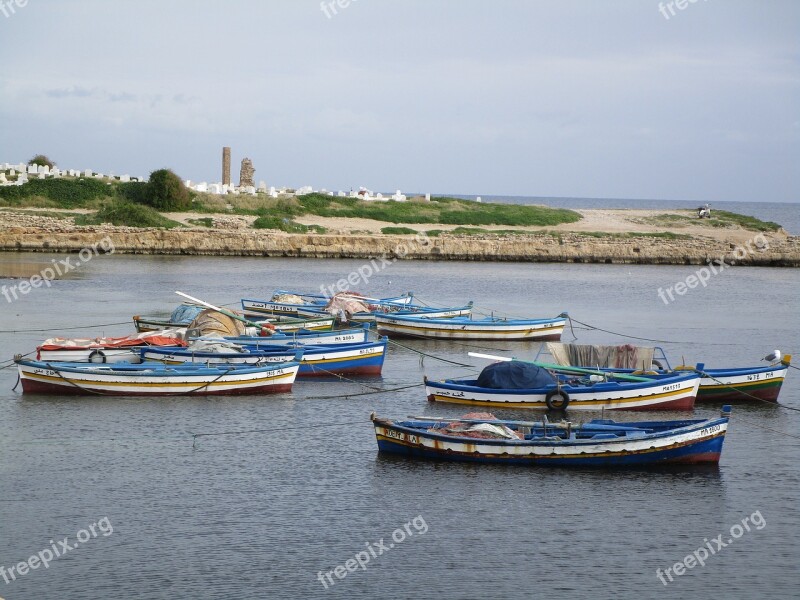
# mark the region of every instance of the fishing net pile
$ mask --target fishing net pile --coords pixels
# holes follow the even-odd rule
[[[513,430],[503,424],[483,423],[475,423],[469,421],[497,421],[497,418],[491,413],[472,412],[461,416],[460,419],[446,424],[430,428],[428,431],[461,437],[479,439],[524,439],[523,434]]]
[[[616,346],[570,344],[547,342],[547,348],[557,364],[564,366],[572,366],[594,368],[638,369],[648,370],[652,368],[655,348],[636,346],[628,344]]]
[[[285,304],[301,304],[299,305],[313,304],[300,296],[295,294],[287,293],[276,293],[272,296],[271,301],[273,302]]]
[[[343,322],[348,321],[354,314],[358,313],[371,312],[380,308],[376,305],[370,304],[362,295],[355,292],[342,292],[334,295],[327,304],[324,309],[327,313],[337,317]]]
[[[232,337],[238,337],[246,334],[244,323],[217,311],[209,309],[205,309],[187,326],[187,334],[191,337],[213,336]]]

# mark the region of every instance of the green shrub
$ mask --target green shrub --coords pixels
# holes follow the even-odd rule
[[[55,163],[46,156],[41,154],[35,156],[30,160],[26,163],[29,165],[48,166],[51,170],[54,166],[55,168]]]
[[[158,210],[165,211],[178,211],[190,209],[191,204],[191,198],[188,190],[179,177],[169,169],[161,169],[151,173],[146,191],[147,195],[146,203]]]

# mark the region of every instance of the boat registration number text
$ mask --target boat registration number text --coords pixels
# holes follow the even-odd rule
[[[715,425],[702,429],[700,433],[702,435],[706,435],[717,432],[717,431],[721,430],[721,425]]]
[[[389,429],[385,429],[385,433],[386,437],[392,438],[403,441],[407,441],[415,444],[419,443],[419,439],[417,435],[407,434]]]
[[[680,389],[681,385],[678,383],[674,384],[672,384],[663,386],[662,388],[662,392],[667,392],[676,390]]]

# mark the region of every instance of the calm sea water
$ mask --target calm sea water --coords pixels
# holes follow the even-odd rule
[[[592,598],[797,598],[800,521],[800,413],[776,406],[736,406],[720,467],[630,471],[554,470],[414,461],[378,455],[368,414],[457,416],[465,410],[426,403],[422,387],[350,397],[345,394],[419,384],[424,374],[436,377],[467,375],[484,364],[466,355],[472,349],[530,357],[538,345],[474,342],[471,346],[421,341],[407,343],[418,350],[475,367],[457,367],[392,346],[382,378],[356,382],[299,382],[292,393],[271,397],[177,398],[157,399],[23,396],[11,390],[17,377],[13,369],[0,370],[0,565],[7,569],[67,537],[73,544],[79,531],[107,517],[114,533],[90,538],[51,563],[0,586],[0,596],[10,600],[139,598],[143,599],[382,598],[492,598],[505,597]],[[749,366],[774,349],[800,352],[799,270],[758,268],[733,268],[666,307],[656,293],[691,274],[691,267],[400,262],[374,277],[362,290],[377,296],[412,290],[429,303],[458,304],[473,298],[480,307],[518,315],[551,316],[567,310],[578,320],[616,332],[659,339],[674,363],[704,361],[710,366]],[[361,265],[359,261],[105,256],[86,264],[75,277],[35,291],[10,305],[0,296],[1,361],[33,349],[46,333],[113,335],[130,333],[129,324],[74,331],[59,328],[126,322],[131,316],[171,309],[178,289],[220,304],[268,294],[275,288],[309,288],[332,283]],[[655,576],[720,535],[727,541],[731,527],[757,512],[754,523],[764,522],[666,586]],[[381,539],[388,550],[326,590],[317,578],[371,547],[378,553]],[[779,399],[784,406],[800,409],[800,375],[791,370]],[[623,343],[627,338],[576,328],[579,342]],[[262,433],[199,438],[194,449],[191,434],[257,429]],[[677,413],[617,413],[618,420],[685,416]],[[49,263],[47,255],[4,255],[3,260]],[[416,518],[404,540],[389,549],[393,532]],[[696,408],[696,417],[716,416],[719,406]],[[529,417],[532,413],[496,412],[503,417]]]
[[[650,210],[695,209],[704,202],[680,200],[653,200],[593,198],[563,198],[510,196],[480,196],[484,202],[504,202],[518,204],[540,204],[559,208],[582,209],[641,209]],[[762,220],[778,223],[792,235],[800,235],[800,203],[755,202],[711,202],[712,214],[714,210],[723,210],[756,217]],[[476,199],[476,195],[458,197]]]

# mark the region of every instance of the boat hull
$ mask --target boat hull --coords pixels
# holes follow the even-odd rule
[[[275,335],[264,337],[243,336],[239,337],[228,337],[224,339],[235,344],[258,347],[266,345],[285,344],[320,345],[333,345],[363,343],[367,342],[368,334],[367,324],[364,328],[334,331],[330,332],[306,332],[302,331],[283,335]]]
[[[633,467],[645,465],[719,463],[728,422],[727,418],[705,421],[662,434],[643,436],[637,439],[583,440],[576,442],[567,440],[555,441],[541,440],[537,441],[519,440],[512,441],[465,438],[443,435],[396,425],[390,421],[375,418],[373,422],[379,451],[419,458],[466,462],[495,463],[557,467]]]
[[[253,368],[219,369],[177,369],[148,369],[147,365],[90,366],[79,368],[69,363],[48,363],[32,361],[25,361],[18,364],[23,393],[82,395],[93,394],[117,396],[229,395],[250,395],[291,391],[299,367],[299,363],[284,363],[279,366]]]
[[[312,346],[305,349],[300,364],[298,377],[303,378],[336,375],[380,375],[384,364],[387,341],[350,345],[316,347]],[[280,348],[273,350],[253,350],[248,353],[223,353],[193,352],[182,349],[143,349],[141,355],[146,360],[153,360],[168,364],[196,363],[254,365],[291,361],[297,352],[295,348]]]
[[[608,383],[587,387],[562,386],[561,390],[567,394],[569,399],[568,410],[691,410],[694,406],[700,379],[697,374],[687,374],[676,377],[659,379],[651,383],[628,384],[624,383]],[[546,395],[553,390],[554,386],[529,390],[497,390],[451,381],[438,382],[425,380],[428,401],[488,407],[547,409]]]
[[[788,371],[788,367],[784,365],[773,365],[775,366],[750,369],[706,369],[703,373],[697,398],[698,402],[737,401],[744,402],[758,400],[777,403],[781,388]]]
[[[527,340],[550,341],[560,340],[566,322],[565,318],[506,321],[499,320],[491,321],[474,320],[456,318],[448,319],[433,319],[416,316],[400,316],[378,315],[375,318],[378,334],[393,337],[433,339],[468,340],[491,340],[512,341]]]

